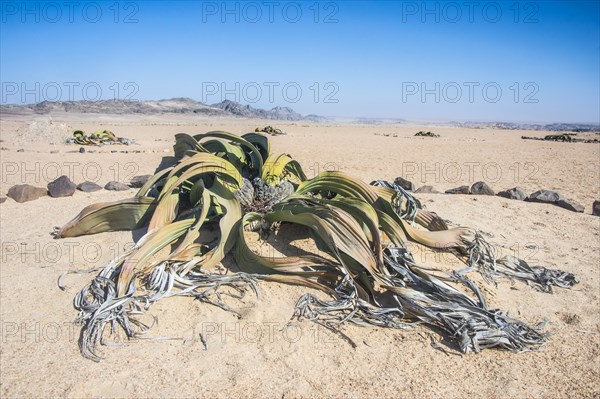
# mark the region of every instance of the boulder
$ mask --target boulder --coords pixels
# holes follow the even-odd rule
[[[86,151],[87,150],[83,147],[80,147],[79,152],[80,153],[85,153]]]
[[[439,191],[432,186],[430,185],[424,185],[416,190],[415,193],[440,193]]]
[[[8,191],[7,196],[11,198],[17,202],[22,203],[35,200],[43,196],[47,195],[47,189],[33,186],[28,184],[24,184],[20,185],[16,185],[12,187]]]
[[[109,181],[104,187],[105,190],[116,191],[123,191],[128,190],[131,188],[129,186],[123,183],[115,181]]]
[[[554,191],[546,190],[539,190],[526,197],[526,201],[530,202],[547,203],[551,203],[553,204],[563,199],[560,193]]]
[[[508,190],[500,191],[497,195],[508,199],[517,200],[524,200],[527,196],[523,189],[519,187],[515,187]]]
[[[600,200],[596,200],[593,202],[592,215],[599,216],[600,216]]]
[[[64,175],[51,182],[47,186],[49,195],[55,198],[73,196],[77,186],[66,176]]]
[[[585,209],[582,205],[572,200],[566,199],[560,199],[554,204],[562,208],[575,212],[583,213]]]
[[[141,175],[137,176],[134,176],[131,181],[129,185],[133,188],[140,188],[153,176],[151,175]]]
[[[405,190],[410,191],[414,191],[416,187],[415,186],[413,183],[401,177],[396,177],[396,180],[395,178],[394,183],[398,185],[404,189]]]
[[[102,189],[103,188],[99,185],[93,182],[87,181],[84,182],[77,185],[77,189],[83,192],[94,192]]]
[[[446,194],[469,194],[470,192],[469,186],[465,186],[467,185],[463,186],[462,186],[451,189],[445,191]]]
[[[482,181],[478,181],[471,186],[470,190],[472,195],[488,195],[492,196],[496,194],[495,193],[486,183]]]
[[[7,199],[7,197],[0,197],[0,204],[4,203]]]

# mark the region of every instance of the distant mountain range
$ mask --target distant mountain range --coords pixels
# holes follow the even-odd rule
[[[457,127],[495,129],[510,130],[534,130],[572,132],[600,132],[600,124],[578,123],[552,123],[548,124],[540,123],[527,123],[505,122],[448,122],[444,124]]]
[[[91,113],[114,114],[136,114],[151,115],[168,113],[185,114],[195,114],[209,116],[235,116],[252,118],[295,121],[300,120],[313,120],[318,121],[322,118],[313,114],[304,116],[287,107],[275,107],[270,110],[266,110],[245,105],[232,101],[226,100],[219,103],[210,105],[188,98],[172,98],[174,99],[139,101],[125,100],[75,101],[53,102],[46,101],[35,104],[14,105],[8,104],[0,105],[0,112],[7,114],[47,114],[53,112]]]
[[[272,120],[297,121],[304,120],[318,122],[374,124],[401,124],[412,123],[404,119],[392,118],[334,117],[325,117],[312,114],[308,115],[303,115],[288,107],[275,107],[269,110],[257,108],[228,100],[209,105],[189,98],[175,98],[159,100],[112,100],[53,102],[46,101],[35,104],[14,105],[8,104],[0,105],[0,114],[48,114],[54,112],[90,113],[107,114],[139,114],[146,115],[169,114],[194,114],[206,116],[231,116]],[[422,122],[427,125],[438,125],[471,128],[479,128],[511,130],[531,130],[581,132],[600,132],[600,124],[572,123],[556,123],[546,124],[506,122],[452,122]]]

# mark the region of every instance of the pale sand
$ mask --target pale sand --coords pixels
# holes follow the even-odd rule
[[[546,132],[533,132],[412,126],[337,125],[230,119],[196,119],[176,116],[146,117],[57,115],[51,127],[43,116],[31,132],[24,117],[2,116],[1,135],[2,184],[0,192],[4,197],[11,185],[26,183],[44,187],[60,171],[79,184],[86,176],[102,185],[113,179],[124,181],[136,174],[151,174],[164,156],[172,155],[173,134],[225,130],[240,134],[271,123],[289,134],[271,138],[272,151],[289,153],[303,165],[310,178],[323,169],[341,169],[365,180],[390,179],[403,174],[417,185],[433,184],[439,191],[485,179],[495,191],[520,186],[528,193],[541,188],[556,190],[586,206],[582,215],[549,205],[512,201],[497,197],[424,194],[417,196],[427,207],[455,223],[483,230],[501,253],[516,253],[529,262],[572,272],[582,280],[573,290],[556,289],[554,295],[536,292],[522,283],[502,282],[497,288],[481,283],[489,304],[533,325],[547,319],[546,330],[554,334],[540,352],[517,354],[495,350],[461,356],[450,346],[448,355],[430,346],[441,337],[426,327],[400,330],[346,326],[343,331],[359,345],[354,350],[346,341],[307,321],[285,329],[297,299],[309,289],[272,283],[260,283],[260,296],[227,301],[244,316],[239,320],[232,314],[186,297],[160,300],[148,313],[159,319],[147,336],[178,338],[174,340],[135,340],[116,347],[101,347],[104,360],[98,364],[82,358],[77,347],[78,328],[70,324],[77,315],[72,305],[73,296],[92,276],[68,275],[64,292],[56,288],[56,280],[62,271],[102,266],[134,239],[128,231],[54,241],[49,232],[73,218],[85,205],[132,196],[135,191],[83,193],[59,200],[48,197],[20,205],[9,198],[0,208],[2,252],[1,279],[1,397],[159,397],[231,396],[236,397],[333,397],[399,396],[406,397],[599,397],[600,391],[600,218],[590,215],[592,201],[600,198],[600,146],[596,144],[570,144],[520,140],[521,134],[543,136]],[[63,144],[65,129],[95,130],[101,127],[137,141],[141,145],[106,147],[107,153],[77,153],[79,146]],[[425,264],[447,264],[453,260],[413,247],[417,260]],[[432,130],[443,136],[437,139],[411,137],[417,130]],[[109,153],[113,150],[156,150],[149,153]],[[204,331],[209,348],[205,351],[198,335]],[[301,249],[309,248],[306,239],[293,242]]]

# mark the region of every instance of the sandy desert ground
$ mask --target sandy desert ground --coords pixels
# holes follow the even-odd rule
[[[341,169],[368,181],[403,176],[418,185],[431,184],[440,191],[484,179],[496,191],[519,186],[529,193],[541,188],[558,191],[585,206],[585,213],[576,213],[554,206],[486,196],[415,194],[428,208],[454,223],[480,229],[500,253],[514,253],[531,263],[576,273],[581,282],[572,290],[558,289],[552,294],[538,292],[521,283],[502,282],[497,287],[481,284],[490,305],[531,324],[548,320],[546,330],[553,334],[541,351],[518,354],[495,350],[461,355],[450,347],[445,354],[431,345],[441,337],[426,327],[398,330],[346,326],[344,332],[358,344],[356,348],[310,321],[287,325],[295,304],[307,288],[260,282],[260,295],[232,303],[243,318],[188,298],[173,298],[160,301],[148,312],[159,320],[147,335],[171,339],[141,339],[100,348],[104,358],[99,364],[85,359],[79,353],[72,297],[91,277],[82,273],[66,277],[67,290],[58,290],[56,280],[63,271],[102,266],[134,240],[132,233],[124,231],[55,241],[50,234],[54,228],[67,222],[88,204],[133,196],[134,191],[82,193],[66,198],[45,197],[19,205],[10,198],[0,206],[1,241],[0,294],[1,300],[0,393],[2,397],[346,397],[547,397],[600,397],[600,217],[590,215],[593,200],[600,199],[600,145],[520,140],[521,134],[543,136],[546,132],[531,132],[402,125],[347,125],[167,116],[63,115],[29,117],[1,116],[1,196],[13,185],[27,183],[41,187],[64,173],[76,183],[91,179],[101,185],[111,180],[128,181],[132,176],[152,173],[164,157],[172,156],[173,135],[178,132],[199,133],[215,129],[243,133],[271,123],[289,134],[270,138],[273,150],[288,153],[301,162],[310,178],[322,170]],[[139,145],[108,147],[80,154],[79,146],[63,144],[70,129],[91,131],[106,128],[120,136],[135,139]],[[449,260],[415,247],[418,262],[448,265]],[[417,130],[432,130],[442,135],[437,139],[412,137]],[[300,234],[295,242],[300,249],[308,245]],[[199,340],[199,332],[207,336],[207,351]]]

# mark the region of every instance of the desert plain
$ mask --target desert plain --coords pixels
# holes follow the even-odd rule
[[[493,350],[464,354],[443,343],[439,333],[419,324],[405,330],[362,327],[349,324],[342,329],[357,347],[310,321],[290,321],[297,299],[310,289],[270,282],[259,283],[259,295],[229,301],[241,317],[187,297],[168,298],[153,305],[144,317],[155,322],[144,338],[128,341],[117,336],[100,350],[104,360],[96,363],[81,357],[78,347],[79,326],[73,323],[77,315],[72,303],[74,295],[92,278],[89,274],[66,275],[64,292],[57,287],[57,279],[64,271],[100,268],[139,237],[139,232],[119,232],[56,240],[50,235],[55,227],[64,225],[86,205],[134,196],[135,191],[76,192],[72,197],[58,198],[45,197],[21,204],[9,198],[0,205],[1,244],[0,289],[0,396],[7,397],[416,397],[563,398],[600,396],[600,217],[591,215],[593,201],[600,199],[600,144],[523,141],[521,135],[541,137],[552,132],[462,128],[420,124],[344,124],[167,115],[141,116],[66,113],[34,116],[2,115],[0,137],[2,174],[0,196],[4,197],[11,186],[25,183],[41,187],[63,174],[78,184],[88,179],[102,186],[112,179],[126,183],[135,175],[152,174],[163,160],[173,156],[174,133],[196,134],[218,129],[240,134],[271,124],[288,133],[270,138],[272,151],[288,153],[301,163],[309,178],[324,170],[343,170],[368,182],[401,176],[420,186],[431,185],[440,191],[485,180],[496,192],[518,186],[528,194],[540,189],[554,190],[586,207],[582,214],[551,205],[512,200],[494,196],[415,193],[423,205],[453,224],[478,228],[500,254],[514,254],[533,264],[575,273],[580,282],[572,289],[555,288],[552,294],[535,291],[524,283],[505,281],[493,286],[474,275],[491,307],[498,308],[531,325],[546,321],[545,331],[552,334],[540,351],[521,353]],[[136,141],[135,145],[90,147],[80,154],[78,145],[64,143],[75,128],[90,132],[103,128]],[[451,270],[462,267],[455,259],[413,246],[417,262]],[[313,250],[304,232],[281,230],[282,237],[271,237],[272,247],[292,236],[295,250]],[[440,134],[439,138],[413,137],[418,130],[430,130]],[[234,260],[227,256],[222,265],[224,272],[235,270]],[[266,249],[255,239],[258,252]]]

